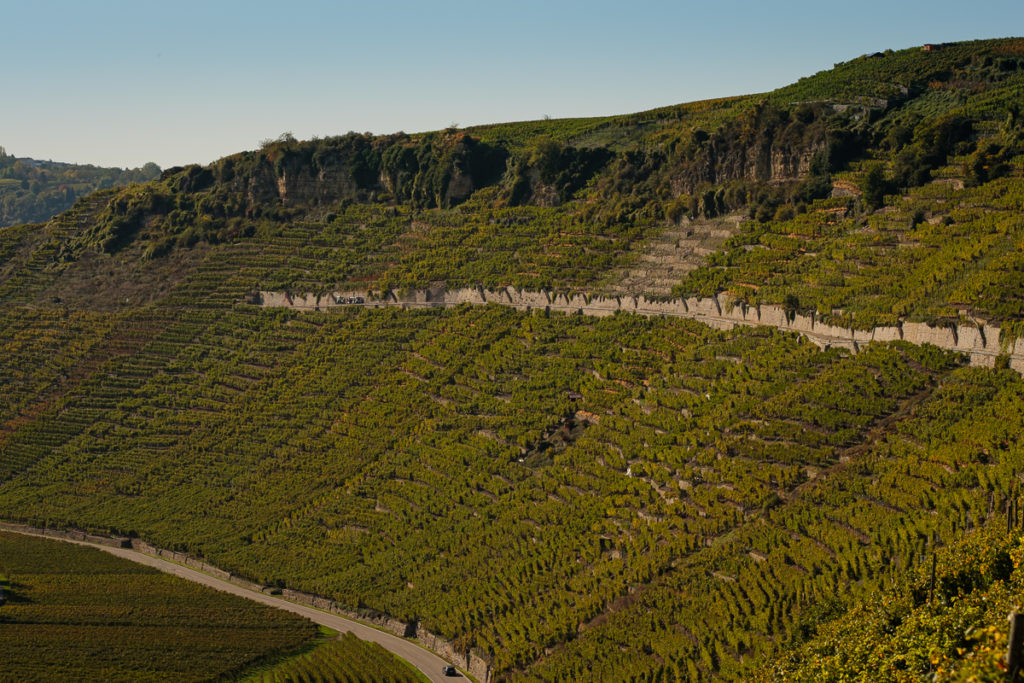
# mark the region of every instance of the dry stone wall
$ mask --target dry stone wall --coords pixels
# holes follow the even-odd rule
[[[25,525],[0,522],[0,529],[17,533],[28,533],[38,535],[47,536],[58,539],[66,539],[114,547],[123,548],[131,547],[130,539],[122,537],[112,537],[89,534],[78,530],[66,530],[48,529],[29,527]]]
[[[465,651],[459,652],[452,643],[420,627],[416,634],[417,641],[424,647],[434,652],[445,659],[454,663],[467,672],[478,681],[485,682],[490,682],[490,664],[484,657],[473,651]]]
[[[226,581],[230,581],[232,577],[230,573],[206,563],[185,553],[158,548],[139,539],[131,539],[128,547],[140,552],[162,558],[211,575]]]
[[[510,287],[501,289],[467,288],[448,290],[437,288],[407,292],[340,291],[322,295],[261,292],[255,300],[263,306],[322,311],[347,305],[421,307],[497,304],[528,310],[535,309],[605,317],[620,312],[643,315],[680,317],[694,319],[720,329],[729,329],[736,325],[768,326],[801,334],[822,348],[839,347],[855,352],[862,346],[873,341],[886,342],[901,340],[916,344],[932,344],[942,349],[968,354],[972,365],[992,367],[998,356],[1007,354],[1011,368],[1024,374],[1024,339],[1002,343],[999,328],[986,322],[964,323],[954,326],[932,326],[925,323],[905,322],[899,325],[862,330],[831,325],[817,320],[816,316],[792,315],[780,306],[768,305],[749,307],[724,295],[706,298],[649,299],[643,296],[604,296],[520,290]],[[361,297],[364,304],[348,304],[344,302]]]

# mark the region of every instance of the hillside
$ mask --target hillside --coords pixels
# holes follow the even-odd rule
[[[91,193],[97,190],[150,181],[160,175],[160,168],[151,163],[136,169],[102,168],[89,165],[81,165],[14,157],[0,147],[0,228],[26,223],[41,223],[70,208],[77,198]]]
[[[878,632],[840,617],[862,615],[930,552],[942,552],[950,576],[966,553],[940,549],[971,540],[1017,496],[1024,382],[1008,354],[975,359],[901,338],[911,322],[999,337],[986,346],[1008,353],[1023,327],[1024,39],[999,39],[865,55],[771,93],[681,105],[616,117],[512,123],[411,135],[348,135],[304,142],[285,137],[204,166],[171,169],[149,182],[91,193],[45,224],[0,228],[0,519],[138,536],[259,582],[307,591],[435,633],[478,679],[743,680],[756,671],[800,671],[827,638],[868,648]],[[847,329],[891,325],[890,341],[827,349],[770,326],[707,325],[671,316],[565,314],[546,306],[430,306],[444,291],[508,288],[533,297],[707,297]],[[984,657],[948,637],[935,664],[914,660],[921,670],[968,671]],[[331,307],[269,307],[260,291],[285,301],[331,299]],[[338,292],[359,292],[397,304],[337,303]],[[852,676],[878,661],[867,655],[836,670]],[[418,289],[420,307],[400,305]],[[940,614],[935,629],[959,628]]]
[[[881,679],[913,681],[934,673],[939,680],[1007,680],[1005,657],[1009,626],[1006,614],[1018,609],[1021,583],[1022,540],[1015,511],[1007,525],[992,523],[937,553],[934,560],[905,573],[900,580],[855,608],[849,615],[828,625],[822,632],[761,675],[761,680],[791,681],[795,680],[838,681],[852,673],[872,671]]]

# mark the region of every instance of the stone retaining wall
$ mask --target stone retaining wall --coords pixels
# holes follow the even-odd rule
[[[457,651],[452,643],[420,627],[416,636],[418,642],[423,646],[462,668],[479,681],[487,683],[490,679],[490,665],[481,655],[475,652]]]
[[[41,535],[61,539],[69,539],[112,547],[125,548],[131,547],[130,539],[123,537],[113,537],[94,535],[77,530],[64,530],[36,528],[25,525],[0,522],[0,530]]]
[[[607,316],[620,312],[652,316],[665,316],[695,319],[720,329],[729,329],[736,325],[768,326],[801,334],[822,348],[841,347],[855,352],[863,345],[874,341],[885,342],[901,340],[916,344],[932,344],[945,350],[968,354],[972,365],[992,367],[998,355],[1007,355],[1012,369],[1024,373],[1024,338],[1005,343],[1000,342],[1000,328],[984,322],[935,327],[924,323],[905,322],[899,325],[860,330],[821,323],[815,316],[791,315],[782,307],[773,305],[749,307],[724,295],[700,299],[691,297],[667,300],[654,300],[641,296],[616,296],[610,297],[522,290],[510,287],[501,289],[467,288],[451,290],[436,288],[405,293],[394,292],[340,291],[322,295],[298,295],[274,292],[260,292],[256,298],[261,306],[320,311],[359,304],[338,303],[350,297],[364,297],[364,306],[435,307],[494,303],[529,310],[536,309],[597,316]]]
[[[139,539],[131,539],[130,547],[137,551],[181,564],[190,568],[195,569],[227,581],[231,581],[232,575],[228,572],[213,566],[184,553],[158,548]]]

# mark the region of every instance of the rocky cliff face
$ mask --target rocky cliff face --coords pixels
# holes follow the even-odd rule
[[[240,177],[226,183],[228,191],[233,190],[245,195],[246,203],[245,212],[247,216],[252,216],[255,207],[270,204],[280,200],[281,187],[275,179],[272,166],[267,163],[257,163],[245,177]]]
[[[779,122],[767,122],[754,129],[738,130],[727,127],[696,146],[684,161],[676,166],[673,185],[682,193],[691,194],[701,185],[719,185],[737,180],[772,183],[803,180],[809,175],[816,156],[827,158],[829,147],[829,137],[825,127],[817,122],[805,124],[797,120],[784,125]]]
[[[343,156],[330,156],[322,167],[317,168],[300,160],[294,160],[279,165],[277,169],[269,159],[264,158],[251,165],[245,177],[236,177],[225,183],[229,192],[237,192],[245,197],[246,215],[252,215],[257,208],[279,204],[285,206],[311,206],[334,203],[346,198],[355,200],[360,198],[360,189],[352,177],[350,165]]]
[[[345,198],[356,199],[359,195],[360,189],[352,177],[351,165],[346,157],[333,155],[323,160],[323,165],[318,168],[298,163],[286,165],[281,170],[281,174],[277,179],[277,192],[281,203],[287,206],[306,206],[333,203]]]
[[[426,207],[455,205],[465,200],[476,190],[497,181],[504,169],[507,155],[504,150],[486,145],[458,131],[446,131],[416,139],[401,135],[382,137],[351,135],[341,138],[301,143],[290,139],[271,143],[258,152],[251,152],[218,162],[218,186],[227,193],[245,196],[246,214],[252,215],[261,205],[297,207],[330,204],[346,199],[364,201],[376,196]]]
[[[717,185],[736,180],[746,180],[756,182],[780,182],[802,180],[808,176],[814,156],[827,149],[824,140],[792,147],[784,145],[762,145],[746,148],[728,144],[711,147],[702,155],[693,171],[681,173],[681,189],[690,194],[702,183]]]
[[[785,180],[802,180],[808,176],[815,155],[825,152],[826,144],[822,141],[817,144],[797,150],[781,149],[772,151],[766,180],[771,181],[780,179]]]

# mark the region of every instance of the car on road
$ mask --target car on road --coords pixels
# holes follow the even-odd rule
[[[442,672],[444,676],[450,677],[454,677],[459,676],[458,672],[455,666],[447,665],[442,667]]]

